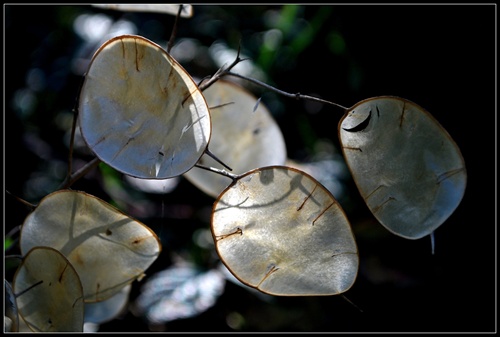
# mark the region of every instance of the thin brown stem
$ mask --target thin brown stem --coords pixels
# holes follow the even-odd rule
[[[97,157],[93,159],[84,166],[66,178],[58,188],[58,190],[61,189],[66,189],[68,188],[79,179],[89,172],[91,170],[96,167],[102,161]]]
[[[344,110],[348,110],[348,108],[337,103],[336,103],[316,97],[305,95],[299,93],[293,94],[285,92],[259,80],[244,76],[237,73],[231,72],[231,69],[235,67],[239,63],[247,59],[240,58],[240,52],[241,46],[239,46],[235,60],[226,68],[223,66],[211,77],[207,80],[205,82],[202,80],[198,87],[200,91],[203,91],[210,87],[211,85],[221,78],[227,75],[238,77],[263,87],[286,97],[293,98],[298,100],[303,99],[321,103],[335,106]]]
[[[227,171],[211,167],[204,166],[199,164],[195,164],[194,166],[211,172],[224,176],[233,180],[233,182],[237,180],[240,176],[241,175],[237,175],[227,172]]]
[[[223,74],[238,77],[263,87],[284,96],[297,99],[297,100],[302,99],[313,101],[321,103],[328,104],[338,107],[346,111],[348,108],[336,103],[318,98],[313,96],[303,95],[299,93],[293,94],[283,91],[261,81],[228,71]]]
[[[205,151],[205,154],[209,155],[209,156],[222,165],[229,170],[232,171],[232,168],[230,167],[217,157],[208,149],[208,146]]]
[[[74,140],[76,131],[77,117],[77,110],[74,110],[72,128],[70,140],[69,149],[68,160],[68,164],[67,177],[71,177],[72,167],[72,161],[74,144]]]
[[[181,4],[180,3],[178,12],[175,18],[174,25],[172,31],[167,47],[167,52],[170,53],[170,51],[173,46],[174,42],[177,32],[178,21],[181,15],[181,13],[183,9],[183,5]]]
[[[68,165],[67,174],[65,180],[66,181],[70,179],[72,173],[73,167],[73,157],[74,143],[79,112],[79,105],[80,95],[76,95],[75,106],[74,104],[73,113],[73,120],[70,140],[68,158]],[[80,84],[79,93],[81,93],[85,79],[85,76],[82,76]]]
[[[35,207],[36,209],[36,205],[32,204],[25,200],[11,193],[7,190],[5,192],[9,195],[16,199],[18,201],[30,208],[32,211]]]
[[[363,310],[356,305],[344,295],[342,294],[341,293],[341,297],[357,309],[361,312],[363,312]]]

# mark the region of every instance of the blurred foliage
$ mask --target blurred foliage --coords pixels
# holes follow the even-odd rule
[[[194,5],[194,17],[180,20],[172,53],[191,75],[201,78],[212,74],[219,68],[216,50],[235,51],[241,46],[242,54],[250,58],[236,67],[234,72],[246,72],[245,63],[252,65],[251,75],[288,92],[315,95],[348,107],[365,98],[381,95],[395,95],[409,99],[429,110],[448,131],[462,150],[470,179],[464,200],[455,213],[436,233],[436,255],[430,255],[430,239],[408,241],[390,234],[369,214],[349,176],[341,178],[345,193],[340,200],[352,224],[360,252],[361,265],[355,285],[345,295],[356,307],[340,296],[295,298],[273,297],[253,292],[235,282],[226,282],[223,292],[213,306],[197,315],[150,326],[146,320],[126,311],[116,319],[101,325],[99,331],[253,331],[310,332],[347,331],[456,331],[492,331],[496,328],[495,217],[495,199],[493,181],[496,171],[493,153],[495,142],[495,5],[456,6],[286,5]],[[44,196],[57,189],[66,174],[72,117],[84,72],[91,56],[109,33],[120,31],[141,35],[166,47],[176,18],[166,14],[112,11],[85,5],[4,5],[4,168],[5,190],[35,204]],[[217,266],[218,259],[210,239],[210,214],[213,201],[184,179],[168,194],[147,193],[134,187],[120,174],[102,164],[72,186],[109,202],[152,228],[160,237],[164,249],[143,280],[182,261],[193,262],[197,276]],[[337,124],[343,112],[338,109],[285,98],[249,84],[250,89],[266,104],[282,129],[290,159],[308,161],[323,157],[338,158]],[[29,210],[11,197],[5,196],[5,233],[22,223]],[[73,166],[76,170],[93,158],[77,132]],[[5,279],[11,279],[16,265],[8,261],[5,266]],[[134,285],[130,295],[131,302],[140,296],[141,283]],[[471,130],[471,122],[480,116],[482,122]],[[12,238],[5,238],[4,250],[12,246]],[[473,203],[483,200],[479,208]]]

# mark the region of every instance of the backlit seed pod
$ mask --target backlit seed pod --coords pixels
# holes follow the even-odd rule
[[[228,187],[219,197],[214,204],[211,223],[216,249],[222,261],[235,277],[245,284],[268,294],[286,296],[336,295],[347,291],[353,284],[357,275],[359,261],[356,243],[348,220],[344,212],[331,193],[312,177],[299,170],[282,166],[275,166],[256,169],[244,174]]]
[[[160,46],[140,36],[124,35],[110,39],[101,46],[94,55],[86,74],[79,101],[79,120],[82,135],[89,147],[101,160],[122,173],[140,178],[163,179],[180,175],[194,166],[206,149],[211,135],[211,124],[209,112],[205,99],[188,73]]]
[[[82,192],[67,190],[61,190],[48,195],[39,204],[32,213],[27,216],[21,230],[20,243],[21,252],[25,253],[37,246],[47,246],[58,250],[70,261],[80,277],[83,288],[85,302],[93,302],[105,300],[118,292],[125,286],[142,277],[144,272],[157,258],[161,250],[161,244],[155,233],[148,227],[124,214],[107,203],[91,195]]]
[[[398,97],[377,97],[362,101],[349,109],[339,123],[339,138],[346,161],[361,195],[376,219],[390,231],[397,235],[410,239],[418,239],[430,234],[440,226],[455,210],[461,201],[465,191],[467,177],[464,160],[458,147],[444,128],[424,109],[412,102]]]
[[[49,247],[34,247],[24,256],[23,260],[14,277],[13,287],[16,298],[19,314],[31,330],[38,332],[83,332],[84,309],[83,290],[78,274],[69,261],[58,251]]]

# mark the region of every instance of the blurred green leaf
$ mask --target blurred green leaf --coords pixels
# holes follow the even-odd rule
[[[6,239],[5,237],[4,244],[4,251],[6,251],[11,248],[14,243],[14,240],[10,239],[12,238],[7,237]]]

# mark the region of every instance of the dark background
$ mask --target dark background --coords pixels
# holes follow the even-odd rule
[[[431,255],[429,238],[406,240],[389,233],[372,218],[349,179],[345,181],[348,193],[342,203],[352,224],[360,254],[360,269],[354,286],[345,294],[362,312],[340,296],[292,298],[279,297],[268,303],[234,283],[227,282],[224,293],[213,307],[197,316],[165,323],[163,331],[235,331],[226,324],[227,313],[238,312],[245,320],[239,331],[336,332],[496,332],[496,62],[495,5],[332,5],[327,6],[302,6],[297,16],[303,22],[315,22],[322,10],[326,18],[307,46],[291,59],[285,52],[268,67],[268,81],[278,88],[291,93],[314,94],[345,106],[351,106],[361,100],[380,95],[393,95],[407,98],[428,110],[451,135],[462,151],[468,174],[465,196],[456,211],[435,233],[436,251]],[[83,6],[4,5],[4,145],[5,190],[34,203],[55,189],[64,176],[64,165],[48,165],[67,162],[67,146],[62,142],[68,130],[58,127],[57,116],[66,116],[74,107],[82,77],[71,70],[71,60],[82,52],[83,40],[73,31],[73,20],[82,13],[103,13],[115,19],[125,17],[137,25],[139,34],[156,41],[168,40],[174,21],[174,16],[152,13],[126,13]],[[144,195],[155,207],[168,209],[162,216],[134,212],[132,204],[127,210],[162,235],[163,255],[146,273],[150,274],[170,266],[172,254],[180,251],[196,257],[198,253],[191,241],[193,230],[209,226],[209,217],[200,217],[198,210],[208,210],[214,201],[182,179],[175,191],[164,196]],[[176,38],[190,37],[207,47],[218,39],[236,50],[240,41],[244,52],[254,60],[259,54],[258,34],[270,29],[265,20],[268,10],[281,10],[282,6],[208,6],[194,6],[194,18],[181,20]],[[263,102],[277,108],[273,113],[285,136],[290,159],[304,160],[311,155],[313,141],[325,138],[337,144],[337,125],[343,111],[324,105],[318,113],[305,113],[305,103],[266,93]],[[23,114],[16,100],[27,86],[27,74],[34,67],[45,73],[43,86],[34,91],[36,102]],[[126,312],[118,318],[101,326],[101,331],[127,332],[148,330],[147,322]],[[21,224],[29,210],[6,194],[4,227],[6,232]],[[72,186],[112,202],[112,198],[96,170]],[[212,75],[217,68],[213,63],[194,60],[184,67],[196,76]],[[332,51],[326,42],[333,31],[342,37],[346,47]],[[84,163],[93,157],[83,151],[74,155]],[[173,214],[181,207],[196,215],[180,216]],[[6,264],[6,278],[11,279],[14,266]],[[202,253],[199,264],[206,267],[210,264]],[[87,57],[99,46],[88,46]],[[282,45],[290,44],[292,39],[284,38]],[[136,284],[131,296],[137,296]]]

